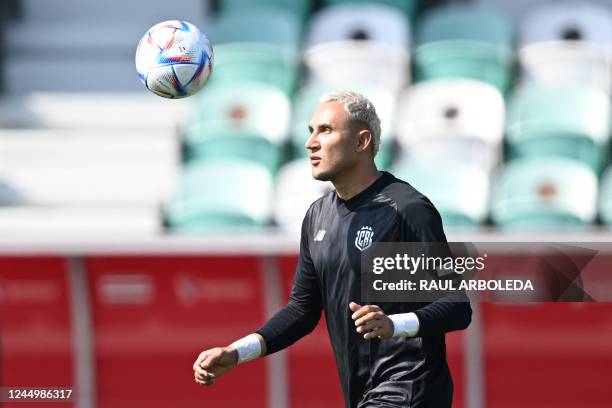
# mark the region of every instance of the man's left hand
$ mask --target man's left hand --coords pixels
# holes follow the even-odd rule
[[[382,339],[388,339],[392,338],[394,331],[394,325],[390,318],[383,312],[379,306],[375,305],[370,305],[362,306],[352,301],[349,305],[350,310],[353,311],[352,318],[355,322],[357,333],[364,334],[364,339],[373,339],[377,338]]]

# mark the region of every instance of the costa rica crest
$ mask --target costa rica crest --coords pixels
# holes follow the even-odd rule
[[[362,226],[357,232],[355,240],[355,245],[361,252],[367,249],[372,245],[373,231],[370,226]]]

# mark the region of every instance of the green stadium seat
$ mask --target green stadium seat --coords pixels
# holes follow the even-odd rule
[[[532,84],[519,89],[513,97],[509,105],[507,138],[508,158],[558,156],[571,158],[585,163],[598,173],[607,159],[607,147],[609,143],[610,119],[610,103],[605,92],[591,87],[577,84],[570,84],[565,86],[541,85]]]
[[[256,162],[266,167],[273,174],[283,162],[283,153],[288,134],[290,115],[290,101],[284,93],[270,85],[252,82],[244,82],[226,86],[211,86],[198,95],[194,115],[185,132],[185,142],[187,161],[239,158]]]
[[[273,180],[266,168],[255,163],[241,160],[217,160],[209,162],[200,162],[187,164],[181,177],[179,190],[165,208],[165,218],[170,229],[177,232],[186,233],[211,232],[246,230],[259,230],[271,220],[271,200],[273,188]]]
[[[288,48],[298,49],[301,41],[301,23],[292,13],[281,9],[265,7],[249,7],[234,9],[218,16],[211,27],[209,37],[214,45],[219,45],[225,43],[266,43]]]
[[[319,104],[320,97],[326,92],[342,89],[347,89],[362,93],[366,97],[371,100],[377,110],[381,123],[382,132],[380,149],[375,159],[377,166],[381,169],[388,169],[394,157],[396,148],[394,129],[395,129],[396,95],[383,87],[366,84],[354,84],[340,83],[332,84],[312,83],[303,87],[296,96],[294,106],[290,136],[292,146],[293,156],[298,158],[303,157],[308,157],[308,152],[305,148],[305,144],[309,137],[308,127],[314,111]]]
[[[312,0],[260,0],[256,2],[258,7],[276,8],[294,13],[301,21],[306,21],[311,10]],[[218,0],[217,3],[219,7],[219,11],[222,13],[231,12],[235,10],[241,10],[247,8],[253,8],[253,0]]]
[[[442,216],[444,227],[450,229],[474,229],[483,224],[488,214],[489,190],[489,179],[488,172],[480,166],[465,162],[445,163],[435,163],[416,160],[400,160],[393,168],[393,174],[397,177],[406,181],[430,199]]]
[[[253,43],[231,43],[215,46],[215,55],[214,70],[210,80],[210,84],[225,84],[229,86],[239,81],[255,81],[274,85],[288,95],[293,95],[299,79],[299,53],[292,49],[269,44]]]
[[[511,23],[506,17],[492,9],[472,6],[457,5],[432,9],[423,16],[417,30],[417,46],[414,52],[415,77],[419,80],[442,78],[462,77],[480,80],[490,83],[505,93],[510,86],[512,78],[513,52],[512,54],[513,36]]]
[[[274,85],[289,95],[293,93],[299,78],[300,48],[300,23],[292,13],[281,10],[258,9],[255,13],[252,9],[240,9],[225,13],[218,19],[211,34],[215,52],[215,59],[213,75],[210,80],[211,84],[216,83],[227,83],[232,84],[237,81],[252,80]]]
[[[506,0],[473,0],[472,2],[482,6],[495,8],[503,12],[511,18],[516,24],[520,23],[528,11],[534,8],[534,0],[514,0],[510,1]]]
[[[596,175],[588,166],[575,160],[550,157],[552,158],[530,158],[515,160],[507,164],[499,173],[493,183],[492,208],[492,219],[499,226],[505,229],[524,230],[558,229],[579,228],[588,226],[595,221],[598,183]]]
[[[328,6],[344,4],[351,4],[355,5],[366,4],[381,4],[391,6],[398,9],[403,12],[406,17],[411,21],[415,20],[418,10],[419,4],[419,0],[324,0],[323,3]]]

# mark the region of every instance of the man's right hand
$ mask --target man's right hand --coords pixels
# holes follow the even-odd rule
[[[219,347],[203,351],[196,360],[193,367],[196,383],[203,386],[208,386],[213,384],[216,379],[235,368],[238,361],[238,353],[234,347],[229,346],[227,347]]]

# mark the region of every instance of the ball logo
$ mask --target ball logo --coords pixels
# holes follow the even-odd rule
[[[357,232],[355,241],[355,245],[361,252],[367,249],[372,245],[373,231],[370,226],[363,226]]]

